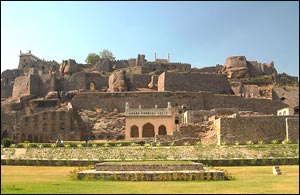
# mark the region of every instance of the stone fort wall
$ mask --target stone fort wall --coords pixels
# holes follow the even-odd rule
[[[75,95],[71,102],[74,110],[83,109],[94,110],[96,106],[98,106],[109,111],[113,111],[116,107],[120,112],[125,112],[125,103],[128,102],[132,107],[136,107],[140,106],[150,108],[158,104],[158,108],[164,108],[167,103],[171,102],[172,107],[177,106],[185,105],[193,110],[210,110],[216,108],[236,108],[241,111],[251,111],[269,114],[276,114],[278,109],[286,108],[288,105],[280,102],[272,102],[271,100],[265,99],[242,98],[238,96],[228,95],[217,95],[207,92],[130,92],[100,93],[102,92],[89,93],[83,92]]]
[[[213,93],[224,94],[232,94],[232,91],[229,83],[226,76],[222,75],[212,74],[208,74],[193,72],[182,73],[170,72],[164,72],[159,76],[158,87],[158,91],[197,91],[195,92],[202,91],[208,91]]]
[[[74,124],[74,118],[71,111],[56,111],[53,110],[49,111],[44,111],[39,113],[27,115],[23,116],[20,121],[19,128],[18,140],[22,142],[26,140],[33,142],[47,142],[50,140],[55,140],[58,138],[65,140],[80,140],[81,136],[81,132],[77,130],[79,129]]]
[[[62,82],[62,90],[67,91],[82,89],[90,89],[90,83],[93,82],[94,84],[95,90],[100,90],[103,88],[107,88],[108,84],[108,77],[100,75],[99,73],[90,73],[80,72],[68,77],[64,78]]]
[[[294,141],[299,139],[299,117],[291,116],[253,116],[251,117],[222,118],[216,120],[216,126],[218,140],[218,144],[226,143],[227,144],[233,144],[237,141],[240,143],[245,144],[250,140],[255,143],[258,143],[258,141],[263,141],[266,143],[270,143],[276,139],[280,144],[286,137],[286,118],[296,118],[292,121],[288,123],[291,135],[294,135],[295,137]]]
[[[130,76],[129,77],[131,82],[130,85],[130,90],[134,91],[137,88],[148,88],[148,85],[151,81],[151,75],[141,74],[134,74]]]

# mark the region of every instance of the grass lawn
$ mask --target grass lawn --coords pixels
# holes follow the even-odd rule
[[[280,166],[284,175],[277,176],[272,174],[272,166],[221,167],[218,167],[225,169],[236,178],[235,180],[225,181],[167,181],[161,182],[107,181],[82,181],[72,180],[67,174],[78,167],[53,167],[31,166],[1,166],[1,194],[7,194],[11,193],[16,194],[76,194],[111,194],[115,193],[124,194],[137,194],[141,193],[145,194],[166,193],[185,194],[200,193],[243,194],[247,193],[258,194],[277,194],[281,193],[286,194],[299,194],[299,166],[294,165],[292,166]]]

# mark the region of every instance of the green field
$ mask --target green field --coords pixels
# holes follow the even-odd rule
[[[277,176],[272,174],[272,166],[219,167],[228,171],[231,175],[235,177],[235,180],[223,181],[167,181],[161,182],[107,181],[82,181],[72,180],[68,175],[69,173],[78,167],[53,167],[31,166],[1,166],[1,194],[52,194],[112,194],[116,193],[123,194],[137,194],[141,193],[146,194],[164,193],[187,194],[211,193],[236,194],[244,194],[248,193],[257,194],[299,194],[299,166],[280,166],[284,175]]]

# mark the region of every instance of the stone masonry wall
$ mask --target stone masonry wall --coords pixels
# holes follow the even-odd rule
[[[276,139],[281,143],[286,137],[286,125],[285,118],[289,118],[289,116],[257,116],[253,117],[247,117],[225,118],[221,118],[217,120],[216,124],[218,124],[217,130],[218,144],[226,142],[228,144],[234,144],[237,140],[237,142],[245,144],[250,140],[255,143],[258,143],[258,141],[263,141],[266,143],[271,143],[271,141]],[[296,128],[299,134],[299,124],[297,128],[296,123],[291,125],[291,129]],[[297,118],[297,123],[299,122],[299,118]],[[296,130],[291,130],[294,132]]]
[[[253,111],[268,114],[277,114],[277,110],[288,106],[286,104],[279,102],[272,102],[271,100],[265,99],[242,98],[237,96],[229,95],[217,95],[207,92],[130,92],[100,93],[102,92],[88,93],[82,92],[82,93],[75,95],[71,102],[73,107],[75,110],[82,109],[92,110],[97,106],[107,110],[112,111],[116,108],[120,112],[125,112],[125,103],[128,102],[131,107],[137,107],[139,106],[151,108],[158,104],[158,108],[164,108],[167,103],[171,102],[172,107],[176,106],[180,106],[184,104],[191,109],[196,110],[210,110],[216,108],[236,108],[241,111]]]
[[[288,136],[289,141],[293,142],[297,142],[295,141],[299,140],[299,115],[296,119],[296,117],[288,118],[286,119],[287,123],[286,129]]]
[[[206,74],[194,72],[181,73],[171,72],[164,72],[164,80],[160,79],[160,81],[158,85],[158,91],[208,91],[213,93],[222,94],[232,94],[232,91],[229,83],[226,76],[222,75],[212,74]],[[161,82],[164,82],[163,86],[160,86]],[[163,78],[163,75],[159,75],[162,76]]]
[[[19,97],[23,95],[39,95],[40,93],[40,81],[38,76],[30,75],[28,76],[20,76],[15,79],[12,96],[15,97]]]
[[[151,75],[137,74],[133,74],[130,78],[131,82],[130,89],[132,91],[136,90],[136,88],[148,88],[148,84],[150,83],[151,79]]]

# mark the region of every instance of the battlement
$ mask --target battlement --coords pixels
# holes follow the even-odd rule
[[[125,111],[125,116],[172,116],[172,114],[171,105],[169,101],[168,103],[168,107],[166,108],[157,108],[157,105],[155,105],[155,108],[141,108],[141,105],[139,105],[139,108],[129,108],[129,104],[130,103],[126,102]]]

